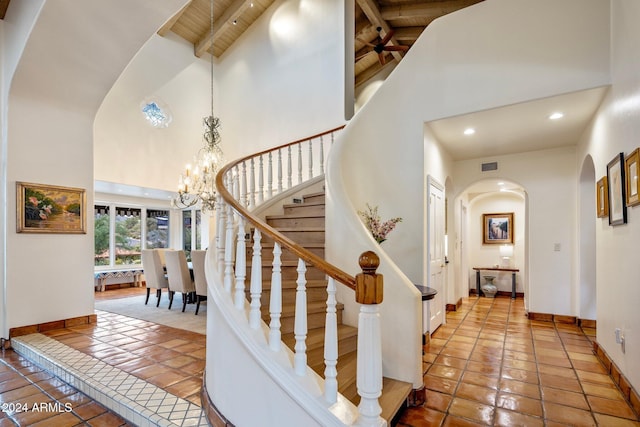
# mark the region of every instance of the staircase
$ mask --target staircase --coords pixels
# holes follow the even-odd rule
[[[304,195],[300,203],[287,204],[283,205],[283,214],[267,216],[265,222],[307,250],[324,259],[325,207],[325,192]],[[306,341],[307,349],[307,363],[315,372],[324,378],[324,345],[327,292],[327,281],[323,272],[312,266],[307,266],[307,321],[308,333]],[[342,323],[343,304],[338,303],[336,308],[338,319],[338,391],[357,406],[360,400],[356,385],[357,349],[357,328]],[[282,340],[293,352],[295,344],[294,328],[297,269],[298,257],[283,247],[281,259],[282,285],[282,307],[281,324]],[[382,417],[390,421],[402,406],[412,389],[412,384],[383,378],[383,392],[379,402],[382,408]],[[262,243],[265,255],[262,259],[263,281],[263,291],[261,301],[262,320],[269,325],[270,274],[273,258],[273,241],[265,236]],[[251,249],[247,249],[247,278],[251,270]]]

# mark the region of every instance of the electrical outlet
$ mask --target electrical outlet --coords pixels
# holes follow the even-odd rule
[[[559,243],[555,243],[554,246],[554,251],[560,251],[561,249],[561,244]]]

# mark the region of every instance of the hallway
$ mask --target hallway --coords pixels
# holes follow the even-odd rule
[[[423,406],[406,409],[396,425],[400,427],[452,426],[482,426],[489,425],[512,426],[640,426],[637,415],[623,397],[620,391],[593,353],[591,340],[595,338],[595,329],[582,329],[574,325],[527,320],[523,299],[493,298],[465,298],[459,311],[447,313],[447,322],[433,334],[430,344],[425,347],[424,366],[427,401]]]
[[[574,325],[530,321],[526,318],[522,299],[494,298],[466,298],[458,311],[447,313],[447,324],[439,328],[425,349],[424,364],[427,401],[422,407],[406,409],[397,422],[398,427],[503,425],[508,426],[640,426],[636,415],[592,352],[593,329],[582,330]],[[167,327],[98,311],[98,324],[48,332],[48,336],[129,372],[199,405],[200,378],[204,367],[204,337]],[[71,413],[0,413],[0,426],[31,425],[39,421],[48,426],[97,425],[126,425],[125,421],[76,390],[29,363],[11,350],[0,359],[0,402],[56,402],[73,404]],[[98,293],[97,298],[114,298],[140,294],[141,289],[131,288]]]

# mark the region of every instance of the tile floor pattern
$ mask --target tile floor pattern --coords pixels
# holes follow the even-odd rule
[[[399,418],[397,427],[456,426],[484,426],[489,425],[510,426],[604,426],[609,427],[640,426],[639,419],[594,354],[591,340],[595,337],[595,329],[582,329],[574,325],[547,322],[529,321],[525,314],[523,300],[500,297],[495,299],[471,297],[464,300],[460,310],[447,313],[447,322],[434,333],[423,357],[427,400],[423,406],[406,409]]]

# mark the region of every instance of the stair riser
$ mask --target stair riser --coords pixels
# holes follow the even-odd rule
[[[325,202],[325,195],[326,194],[322,193],[320,194],[304,196],[303,199],[304,203],[320,203],[324,204]]]
[[[315,216],[313,217],[301,217],[279,218],[267,218],[267,224],[268,224],[275,228],[282,227],[291,228],[296,227],[300,228],[309,227],[324,227],[325,223],[325,216]]]
[[[317,230],[308,231],[300,230],[293,230],[291,231],[281,231],[281,233],[303,247],[307,243],[325,243],[325,232]],[[262,236],[262,242],[267,243],[271,243],[274,241],[267,236]]]
[[[327,294],[326,290],[320,289],[315,289],[307,289],[307,303],[318,302],[326,302],[327,298]],[[282,289],[282,305],[291,304],[295,304],[296,293],[296,289]],[[264,290],[261,296],[261,305],[267,307],[268,307],[270,299],[270,294],[271,294],[269,290]]]
[[[343,356],[356,350],[357,346],[357,336],[353,336],[342,339],[340,339],[338,343],[338,360]],[[311,349],[307,353],[308,366],[317,366],[324,363],[324,347]]]
[[[298,276],[297,267],[291,266],[281,266],[281,275],[283,280],[297,280]],[[321,271],[315,268],[308,266],[304,277],[308,280],[325,280],[325,274]],[[265,265],[263,264],[262,268],[262,272],[263,282],[266,279],[271,280],[273,270],[273,266],[269,265],[270,264]],[[246,277],[249,278],[251,277],[251,268],[249,265],[247,268]]]
[[[326,313],[319,312],[321,313],[309,313],[307,317],[307,329],[310,330],[318,328],[323,328],[325,325],[326,317]],[[294,332],[295,320],[295,315],[284,316],[284,315],[280,318],[281,324],[281,333],[285,334]],[[263,317],[263,321],[269,325],[270,317],[271,316],[267,315]],[[342,318],[340,309],[337,314],[338,316],[338,321],[340,324]]]
[[[299,205],[288,205],[283,208],[284,214],[289,215],[320,215],[324,216],[325,212],[325,205],[309,205],[301,204]]]
[[[264,247],[262,251],[261,256],[262,261],[271,264],[274,258],[273,253],[273,247]],[[300,258],[293,253],[287,250],[282,250],[281,259],[282,262],[291,261],[296,261]],[[324,247],[306,247],[304,248],[313,253],[323,259],[325,254]],[[253,249],[248,247],[248,260],[251,260],[253,253]]]

